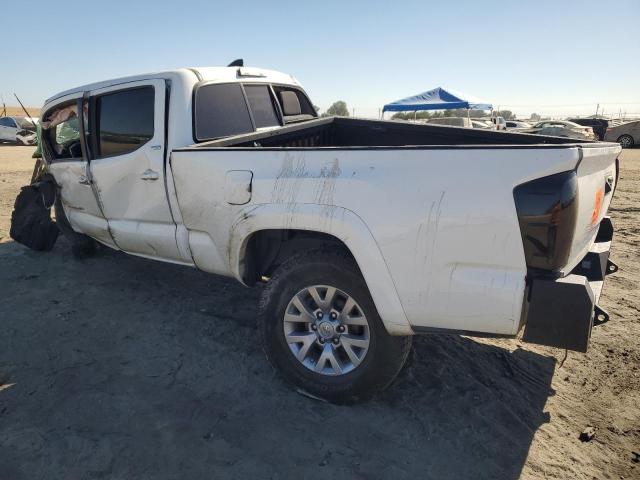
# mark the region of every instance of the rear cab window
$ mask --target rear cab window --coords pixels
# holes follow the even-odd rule
[[[315,118],[317,114],[305,94],[294,87],[257,83],[211,83],[196,86],[194,92],[193,135],[196,142],[218,139],[224,137],[254,132],[262,128],[271,128],[281,126],[292,121],[299,121]],[[298,101],[291,101],[292,94]],[[287,104],[282,100],[288,100]]]

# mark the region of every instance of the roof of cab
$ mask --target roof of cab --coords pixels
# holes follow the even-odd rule
[[[232,82],[236,81],[249,82],[267,82],[288,84],[300,86],[299,82],[291,75],[272,70],[250,67],[187,67],[174,70],[122,77],[84,85],[61,92],[47,99],[45,105],[59,98],[72,94],[97,89],[119,84],[152,79],[175,79],[182,78],[195,84],[201,81],[206,82]]]

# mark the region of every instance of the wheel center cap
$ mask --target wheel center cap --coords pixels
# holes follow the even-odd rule
[[[326,339],[334,337],[335,331],[334,327],[330,322],[326,321],[322,321],[318,326],[318,330],[317,330],[321,337],[325,338]]]

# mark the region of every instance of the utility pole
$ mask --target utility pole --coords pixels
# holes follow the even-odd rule
[[[598,102],[596,109],[595,115],[597,118],[599,109],[599,104]]]

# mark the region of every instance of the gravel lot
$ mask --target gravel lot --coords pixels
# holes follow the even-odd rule
[[[588,355],[562,351],[528,345],[513,340],[481,340],[452,336],[417,337],[409,366],[392,388],[369,403],[341,408],[297,395],[274,374],[262,354],[254,323],[257,292],[220,277],[105,250],[94,258],[76,262],[62,237],[51,253],[36,253],[12,242],[8,234],[12,203],[20,187],[30,179],[33,148],[0,146],[0,480],[67,479],[326,478],[514,479],[518,478],[597,479],[639,478],[640,442],[640,255],[640,149],[623,151],[620,183],[611,211],[617,229],[612,256],[622,269],[606,281],[602,304],[612,315],[611,323],[595,328]],[[583,443],[577,437],[588,424],[598,429],[592,441]]]

